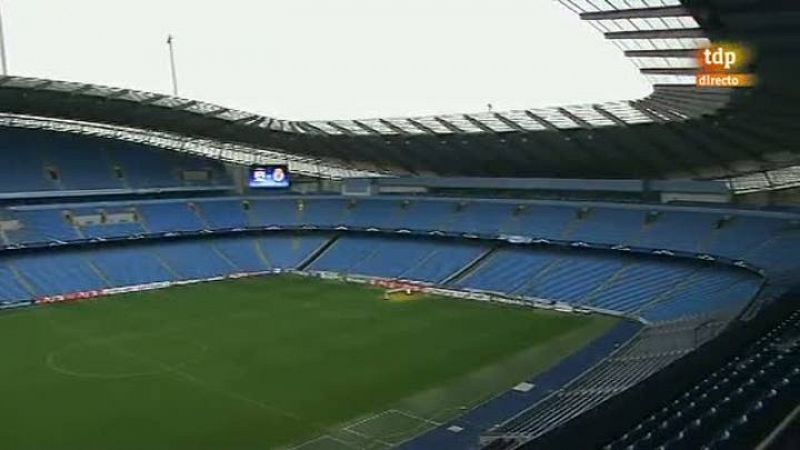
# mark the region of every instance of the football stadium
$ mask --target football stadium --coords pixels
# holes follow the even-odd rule
[[[620,50],[653,88],[648,96],[609,102],[507,111],[348,120],[286,120],[179,96],[90,83],[7,75],[0,76],[0,448],[12,450],[250,450],[677,449],[795,449],[800,408],[800,133],[799,121],[800,5],[794,0],[558,0],[560,4]]]

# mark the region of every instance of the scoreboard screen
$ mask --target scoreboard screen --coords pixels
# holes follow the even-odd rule
[[[250,168],[249,179],[249,185],[251,188],[284,189],[289,188],[291,184],[288,166],[284,165],[272,165],[270,166],[254,166]]]

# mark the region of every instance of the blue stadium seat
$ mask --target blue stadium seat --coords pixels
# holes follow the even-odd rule
[[[228,260],[238,271],[245,272],[259,272],[268,270],[272,268],[265,259],[260,255],[257,249],[257,240],[250,238],[231,238],[229,239],[218,239],[213,241],[212,245],[221,254],[222,258]]]
[[[611,245],[627,245],[635,243],[644,226],[645,218],[643,211],[634,209],[629,210],[623,209],[592,208],[586,218],[582,219],[570,236],[571,240]]]
[[[479,244],[465,243],[446,243],[437,245],[433,251],[425,258],[398,276],[397,278],[435,283],[442,283],[489,250],[488,246]]]
[[[0,132],[0,175],[1,182],[0,189],[4,192],[34,192],[60,189],[58,183],[48,179],[45,170],[45,162],[41,151],[42,145],[48,145],[48,140],[57,134],[53,133],[38,133],[27,130],[3,128]],[[19,155],[26,155],[21,159]]]
[[[18,193],[65,190],[74,191],[82,190],[89,191],[103,190],[221,186],[231,186],[232,182],[223,165],[217,161],[183,155],[135,144],[98,138],[37,130],[11,129],[3,128],[0,133],[0,176],[3,181],[0,185],[0,191]],[[204,171],[212,174],[209,180],[190,181],[181,175],[185,170]]]
[[[195,212],[191,210],[188,203],[184,202],[170,202],[168,203],[147,203],[139,205],[137,209],[144,219],[144,225],[149,232],[157,233],[183,231],[199,231],[206,228]]]
[[[268,227],[273,226],[290,226],[299,224],[303,224],[296,200],[276,200],[264,201],[258,200],[250,201],[251,208],[249,212],[250,224],[254,226]]]
[[[303,207],[302,211],[299,211],[296,202],[291,202],[283,209],[278,209],[274,207],[264,211],[269,217],[267,224],[279,224],[291,221],[293,216],[299,218],[301,224],[304,224],[329,227],[334,227],[347,224],[350,213],[347,201],[342,199],[311,199],[302,201]],[[261,207],[266,206],[266,203],[258,206]],[[294,209],[289,208],[293,203]]]
[[[406,210],[403,206],[403,202],[399,201],[387,201],[359,200],[356,205],[352,210],[349,218],[348,225],[359,228],[368,228],[391,229],[395,228],[401,216],[405,214]]]
[[[639,241],[639,245],[647,248],[675,250],[695,253],[700,251],[701,244],[710,239],[717,223],[723,216],[714,214],[695,212],[669,211],[659,215],[650,225],[646,226]]]
[[[74,227],[86,238],[119,238],[144,234],[145,230],[140,223],[136,222],[118,223],[108,223],[104,222],[88,224]],[[111,215],[124,213],[129,214],[133,213],[132,208],[124,208],[104,207],[102,208],[71,208],[70,210],[73,215],[78,217],[83,216],[103,214]]]
[[[455,213],[457,206],[457,202],[443,200],[421,201],[414,200],[406,208],[406,212],[398,217],[397,224],[392,228],[401,229],[425,231],[434,230],[442,230],[446,229],[449,223],[455,219]]]
[[[235,267],[213,250],[210,242],[176,242],[161,246],[153,250],[161,259],[164,265],[170,269],[173,273],[177,273],[180,279],[187,280],[203,279],[227,275],[236,271]]]
[[[610,258],[606,255],[601,255],[590,251],[585,254],[571,256],[563,254],[556,265],[550,268],[546,274],[538,279],[522,293],[527,296],[568,302],[579,303],[606,282],[624,266],[626,259],[622,258]]]
[[[471,273],[456,284],[461,287],[492,292],[507,293],[513,293],[525,287],[526,283],[532,279],[538,271],[554,260],[559,257],[559,252],[551,250],[535,251],[525,248],[510,248],[497,251]]]
[[[147,247],[127,248],[112,248],[88,253],[88,259],[104,273],[114,287],[128,286],[176,280],[177,276],[169,271],[159,259]]]
[[[646,319],[652,321],[659,321],[686,317],[725,310],[739,310],[756,297],[761,287],[761,280],[744,273],[715,267],[704,270],[703,276],[694,278],[692,284],[678,294],[670,297],[665,302],[654,305],[641,315]]]
[[[417,241],[399,238],[350,237],[346,236],[341,238],[318,259],[314,263],[310,268],[316,270],[350,273],[385,278],[404,278],[419,281],[438,282],[466,265],[477,256],[475,251],[458,251],[467,246],[460,244],[454,244],[421,240]],[[443,264],[442,251],[449,257],[450,264]]]
[[[452,220],[448,221],[441,229],[448,232],[496,235],[501,234],[505,231],[504,227],[513,217],[513,205],[502,203],[473,202],[475,203],[468,203],[459,211],[454,212]]]
[[[243,228],[249,226],[248,220],[243,208],[241,201],[233,200],[210,200],[206,201],[200,201],[196,202],[201,215],[212,229],[228,229]]]
[[[165,153],[159,152],[141,145],[130,143],[119,143],[112,148],[111,155],[112,163],[121,168],[125,181],[129,186],[139,188],[162,188],[173,187],[182,185],[179,175],[178,167],[172,164]]]
[[[28,291],[22,283],[22,281],[18,275],[12,270],[4,264],[0,264],[0,302],[11,304],[25,301],[31,298],[32,293]]]
[[[679,283],[686,280],[696,270],[693,265],[665,260],[642,260],[623,269],[622,273],[599,291],[593,295],[586,305],[609,310],[630,313],[658,299],[661,295],[665,295],[672,289],[680,288]]]
[[[344,236],[338,239],[335,244],[328,248],[323,255],[310,266],[310,270],[339,272],[344,273],[352,273],[355,266],[360,262],[369,258],[380,248],[375,242],[367,238],[359,237]]]
[[[308,258],[330,240],[330,236],[318,235],[304,235],[300,236],[267,236],[258,239],[258,248],[264,255],[273,268],[288,269],[294,269]]]
[[[91,267],[80,253],[74,252],[52,252],[54,253],[31,255],[15,258],[11,264],[18,269],[24,278],[28,281],[35,293],[40,296],[47,296],[68,294],[96,290],[109,286]]]
[[[532,204],[519,212],[506,226],[509,234],[552,240],[562,240],[564,232],[571,223],[576,220],[577,208],[558,205]]]
[[[70,241],[80,239],[81,237],[75,227],[68,223],[63,209],[43,209],[37,210],[31,209],[29,210],[18,210],[13,212],[13,216],[22,222],[22,228],[18,231],[7,233],[10,239],[14,242],[20,243],[25,242],[44,242],[57,240],[64,241]]]
[[[117,177],[114,172],[109,153],[100,142],[96,145],[88,145],[85,137],[73,135],[57,135],[52,137],[48,144],[42,147],[44,156],[49,164],[58,170],[62,189],[69,190],[124,189],[126,186],[123,179]]]

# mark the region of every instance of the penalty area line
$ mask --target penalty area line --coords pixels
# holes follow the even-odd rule
[[[310,445],[314,445],[315,443],[324,441],[329,440],[336,442],[348,448],[355,449],[359,448],[341,439],[335,437],[329,434],[326,434],[310,440],[293,447],[286,450],[300,450]]]
[[[425,418],[403,410],[393,409],[389,412],[393,412],[421,422],[426,423],[430,425],[439,426],[443,425],[443,423],[430,419]]]

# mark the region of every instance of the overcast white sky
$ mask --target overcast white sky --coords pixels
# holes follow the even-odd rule
[[[171,92],[166,36],[175,35],[180,96],[293,120],[361,118],[484,111],[488,102],[500,110],[624,99],[646,95],[650,87],[619,51],[555,0],[0,0],[5,30],[10,74],[86,82],[166,93]]]

